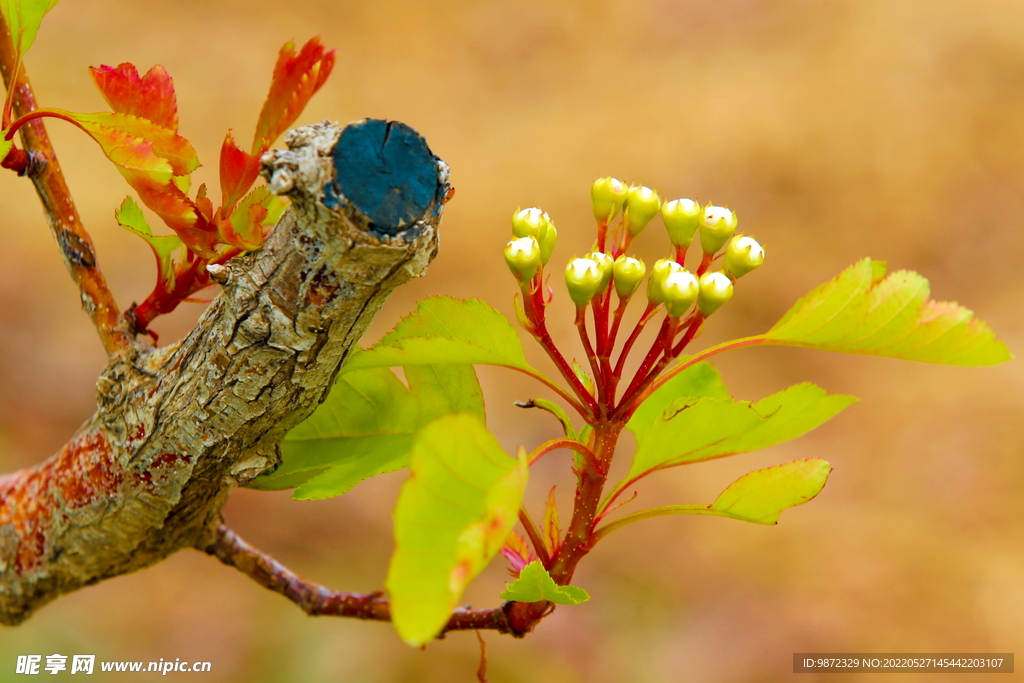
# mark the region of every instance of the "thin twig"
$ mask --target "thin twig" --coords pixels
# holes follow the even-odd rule
[[[269,555],[251,546],[222,524],[217,530],[215,540],[204,551],[245,574],[262,586],[286,597],[312,616],[336,616],[381,621],[391,621],[390,603],[380,592],[360,594],[336,592],[316,583],[306,581]],[[516,630],[507,613],[509,606],[516,603],[508,603],[501,608],[486,610],[459,609],[454,612],[441,633],[460,630],[491,630],[520,636],[527,632]]]
[[[30,160],[24,170],[31,179],[41,200],[51,232],[60,248],[65,265],[80,290],[83,308],[90,317],[109,355],[128,347],[131,341],[127,332],[119,326],[120,311],[97,263],[93,244],[81,221],[42,121],[35,120],[25,124],[20,130],[23,147]],[[6,88],[13,93],[13,108],[16,115],[20,116],[37,109],[34,94],[23,62],[15,75],[17,55],[6,21],[0,16],[0,68]]]

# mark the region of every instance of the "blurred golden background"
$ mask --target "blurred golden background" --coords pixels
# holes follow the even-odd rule
[[[931,278],[934,296],[972,307],[1018,355],[1024,340],[1024,231],[1024,4],[1008,0],[753,0],[325,2],[64,0],[47,18],[26,63],[42,104],[83,112],[106,108],[85,68],[130,60],[142,70],[160,62],[176,80],[182,129],[207,165],[194,176],[215,186],[217,153],[226,128],[249,140],[280,44],[318,34],[339,53],[335,71],[299,122],[380,117],[408,122],[451,167],[457,194],[446,210],[441,253],[425,278],[399,290],[376,320],[366,343],[385,332],[422,297],[439,293],[487,299],[511,316],[514,286],[500,256],[516,206],[542,206],[560,227],[557,263],[591,248],[589,185],[602,174],[651,185],[668,198],[687,196],[733,207],[744,230],[768,245],[768,261],[712,321],[697,347],[764,330],[804,292],[868,255]],[[794,443],[650,477],[633,507],[711,501],[733,478],[752,469],[812,455],[828,458],[836,469],[819,499],[786,513],[776,528],[712,518],[660,518],[608,537],[583,564],[574,581],[594,597],[583,606],[560,609],[523,642],[487,634],[491,682],[609,683],[815,681],[816,674],[790,674],[792,652],[1024,652],[1024,385],[1020,361],[993,368],[967,369],[786,349],[752,349],[721,357],[717,364],[737,398],[757,399],[805,379],[863,400],[825,426]],[[473,634],[454,634],[420,652],[404,646],[387,625],[307,617],[291,604],[198,552],[183,552],[156,567],[60,598],[21,627],[0,632],[0,681],[12,679],[16,654],[93,653],[103,660],[209,660],[205,681],[449,682],[473,680],[479,649]],[[94,408],[94,382],[104,356],[55,249],[29,182],[1,173],[3,259],[0,274],[0,471],[39,462],[57,449]],[[296,503],[283,494],[239,491],[225,510],[229,525],[306,577],[341,590],[370,591],[382,585],[391,548],[390,511],[403,474],[367,481],[341,500]],[[48,126],[102,265],[123,307],[146,296],[154,279],[147,246],[116,227],[112,212],[130,189],[87,137],[60,121]],[[509,448],[550,438],[554,420],[512,408],[511,401],[537,395],[535,386],[499,370],[483,370],[491,424]],[[566,457],[548,457],[535,468],[528,500],[535,510],[553,482],[568,515],[572,481]],[[477,607],[494,606],[506,574],[500,560],[472,586],[465,600]],[[155,325],[167,342],[187,333],[202,307],[189,305]],[[657,221],[636,243],[647,262],[666,254],[667,239]],[[577,354],[565,295],[552,314],[556,334]],[[927,680],[966,683],[982,676],[930,674]],[[875,673],[873,682],[904,679]]]

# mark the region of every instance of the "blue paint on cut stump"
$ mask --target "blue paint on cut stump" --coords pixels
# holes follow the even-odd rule
[[[422,136],[402,122],[367,119],[345,127],[334,149],[335,180],[325,187],[324,205],[333,208],[339,204],[339,195],[343,195],[353,207],[366,216],[371,230],[390,236],[396,235],[423,217],[440,192],[437,160]]]

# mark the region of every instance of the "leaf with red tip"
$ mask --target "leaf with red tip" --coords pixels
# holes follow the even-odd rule
[[[176,98],[172,79],[164,68],[159,65],[153,67],[141,78],[135,66],[129,63],[123,63],[115,67],[103,65],[97,68],[90,68],[90,74],[101,93],[114,112],[133,115],[147,120],[159,126],[177,132],[178,120]]]
[[[206,258],[215,256],[214,248],[219,243],[216,230],[181,189],[182,179],[199,166],[199,160],[190,143],[173,131],[134,115],[114,112],[82,114],[53,109],[40,109],[22,117],[12,125],[12,132],[29,120],[40,117],[55,117],[73,123],[92,137],[126,180],[138,193],[143,203],[160,216],[191,250]]]
[[[222,193],[222,206],[225,213],[230,212],[238,201],[242,198],[256,180],[259,174],[259,157],[248,153],[238,148],[233,138],[231,131],[226,134],[220,153],[220,181]]]
[[[293,124],[308,102],[324,83],[332,70],[335,62],[335,51],[325,51],[318,36],[312,38],[296,53],[294,42],[289,41],[281,48],[275,68],[269,93],[262,108],[256,129],[252,151],[253,156],[259,157],[281,133]]]

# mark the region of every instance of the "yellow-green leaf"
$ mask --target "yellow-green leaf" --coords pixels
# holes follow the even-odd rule
[[[965,366],[991,365],[1008,360],[1013,357],[985,323],[974,319],[971,311],[956,304],[929,300],[929,282],[917,273],[900,270],[886,276],[885,263],[864,259],[844,271],[835,279],[820,286],[798,301],[770,331],[753,339],[762,339],[767,343]]]
[[[14,45],[19,57],[29,50],[35,39],[43,18],[47,12],[55,6],[59,0],[0,0],[0,10],[9,28]]]
[[[775,525],[784,510],[809,502],[822,490],[832,469],[830,463],[818,458],[796,461],[751,472],[741,477],[725,489],[712,505],[679,505],[658,507],[634,513],[616,520],[598,529],[595,535],[595,542],[612,532],[635,522],[660,516],[688,514],[721,516],[760,524]]]
[[[476,416],[465,414],[441,416],[416,435],[409,467],[411,476],[402,489],[394,514],[396,548],[390,565],[386,586],[391,597],[392,619],[401,638],[412,646],[420,646],[432,640],[443,628],[469,582],[488,564],[501,547],[517,518],[528,473],[524,452],[517,460],[509,457]]]
[[[754,471],[741,477],[724,490],[710,507],[711,511],[720,515],[760,524],[776,524],[781,514],[785,510],[807,502],[814,498],[823,488],[832,469],[831,465],[823,459],[810,458]]]
[[[572,585],[561,586],[557,585],[538,559],[525,566],[514,581],[506,585],[506,590],[500,594],[500,598],[520,602],[536,602],[545,601],[565,605],[575,605],[589,600],[591,596],[583,589]]]

